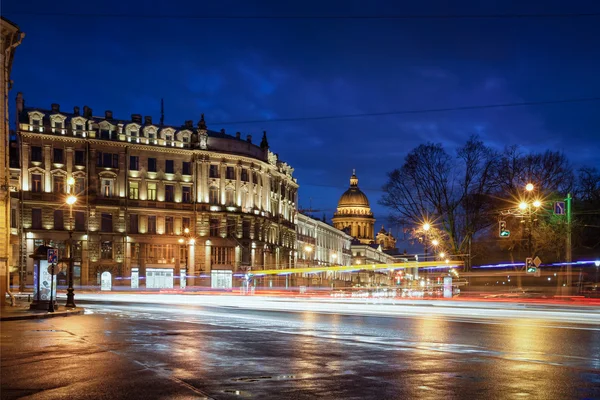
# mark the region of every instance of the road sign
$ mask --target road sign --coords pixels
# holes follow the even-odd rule
[[[48,249],[47,252],[47,260],[49,264],[56,264],[58,261],[58,249],[52,248],[54,249]]]
[[[554,214],[557,215],[565,215],[565,202],[563,201],[556,201],[554,204]]]
[[[542,262],[540,258],[538,257],[540,256],[536,256],[534,260],[533,261],[533,262],[537,269],[538,267],[539,269],[539,265],[540,266]]]

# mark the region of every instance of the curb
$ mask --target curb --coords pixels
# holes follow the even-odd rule
[[[76,310],[61,311],[53,313],[38,313],[32,314],[16,315],[4,316],[0,317],[0,321],[13,321],[20,320],[37,319],[41,319],[61,317],[67,317],[75,315],[80,315],[84,314],[85,309],[81,308],[74,309]]]

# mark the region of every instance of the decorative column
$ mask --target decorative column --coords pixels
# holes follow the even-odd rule
[[[30,148],[29,143],[23,141],[21,142],[22,150],[22,164],[21,179],[22,191],[30,191],[31,189],[29,183],[29,178],[30,178],[28,169],[29,167],[29,163],[30,153],[29,155]]]
[[[65,162],[67,174],[67,181],[68,183],[68,179],[72,177],[72,173],[74,162],[73,158],[74,150],[72,147],[66,147],[65,152]]]

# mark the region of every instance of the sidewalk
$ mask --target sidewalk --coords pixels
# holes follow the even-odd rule
[[[51,312],[40,310],[29,310],[29,304],[31,304],[27,301],[27,297],[24,298],[20,296],[16,298],[16,306],[12,307],[8,305],[2,306],[0,314],[0,321],[11,321],[33,319],[38,319],[60,317],[65,317],[75,315],[81,315],[85,312],[84,308],[78,307],[71,309],[67,309],[62,304],[55,308],[55,312]]]

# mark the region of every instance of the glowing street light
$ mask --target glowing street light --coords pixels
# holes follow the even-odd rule
[[[433,239],[431,243],[432,243],[433,246],[437,246],[439,245],[439,241],[437,239]]]
[[[519,203],[519,209],[524,210],[526,210],[528,205],[526,204],[528,203],[524,202],[525,201]]]
[[[525,188],[528,192],[530,192],[534,190],[534,185],[532,183],[528,183]]]
[[[423,226],[423,230],[426,231],[430,230],[431,226],[429,223],[425,223]]]
[[[533,203],[534,207],[539,208],[541,206],[541,202],[539,200],[535,200]]]
[[[439,254],[440,258],[444,258],[445,257],[445,253],[443,252],[442,252]]]

